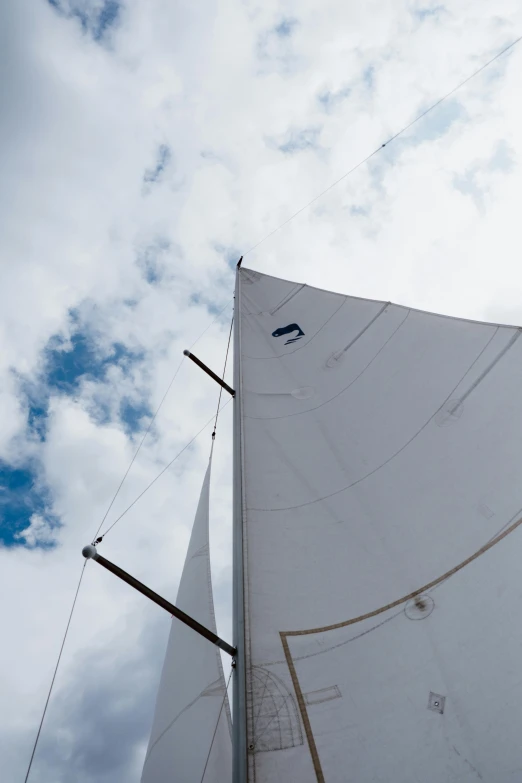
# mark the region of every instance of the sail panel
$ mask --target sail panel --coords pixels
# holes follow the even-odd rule
[[[153,725],[142,776],[142,783],[164,783],[173,779],[178,783],[220,783],[231,780],[231,752],[230,713],[220,653],[214,645],[174,618],[172,624],[158,694]],[[176,601],[176,606],[216,633],[210,572],[208,519],[209,515],[209,490],[211,466],[209,462],[200,498]]]
[[[240,273],[241,395],[242,414],[249,781],[273,783],[280,780],[337,783],[399,780],[403,783],[490,780],[508,783],[522,766],[518,739],[522,630],[516,622],[522,587],[516,564],[521,554],[522,487],[520,483],[522,348],[519,329],[451,318],[323,291],[242,269]]]

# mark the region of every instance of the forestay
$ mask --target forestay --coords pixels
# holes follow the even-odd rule
[[[217,647],[177,620],[173,619],[157,700],[154,721],[142,776],[142,783],[166,783],[174,780],[178,783],[223,783],[231,780],[231,748],[230,715],[220,654]],[[209,547],[209,490],[211,466],[210,461],[202,489],[176,602],[178,607],[211,630],[216,632],[210,572]]]
[[[508,783],[522,776],[521,712],[522,696],[522,625],[520,621],[522,530],[516,523],[522,515],[522,342],[518,329],[439,316],[385,303],[344,296],[241,269],[239,291],[241,362],[240,395],[242,430],[249,781],[257,783],[426,783],[491,781]]]

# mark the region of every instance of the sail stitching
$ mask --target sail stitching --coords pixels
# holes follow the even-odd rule
[[[296,705],[292,694],[284,683],[274,674],[259,666],[252,666],[252,677],[255,684],[261,683],[263,687],[261,695],[253,692],[254,701],[259,702],[259,708],[255,717],[251,749],[259,752],[277,750],[281,750],[303,744],[303,738]],[[274,721],[277,721],[276,727],[272,730],[271,735],[266,741],[260,745],[259,741],[267,732]],[[279,718],[284,709],[286,713],[286,720]],[[279,740],[274,742],[273,731],[277,732]],[[266,708],[266,702],[271,702],[271,707]]]
[[[303,694],[292,657],[289,648],[287,637],[284,632],[280,632],[280,636],[287,664],[289,669],[305,731],[314,769],[316,775],[317,783],[325,783],[325,780],[320,761],[317,748]]]
[[[146,764],[150,757],[154,748],[182,715],[198,702],[200,698],[207,696],[209,689],[213,689],[216,684],[221,682],[221,678],[218,678],[205,687],[196,697],[177,713],[177,714],[151,745],[148,750],[144,764]]]
[[[261,678],[259,671],[265,675],[263,692],[259,700],[260,706],[255,722],[253,734],[253,746],[259,752],[290,748],[304,743],[298,717],[297,708],[292,694],[284,683],[276,675],[256,665],[253,669],[253,676],[259,682]],[[257,746],[259,741],[267,732],[274,720],[277,720],[277,730],[279,737],[279,748],[268,747],[271,741],[267,739],[267,748]],[[269,698],[273,706],[273,715],[260,715],[265,698]],[[287,721],[286,736],[283,738],[283,725],[279,718],[281,713],[286,707]],[[260,719],[269,717],[268,723],[260,731],[259,727]],[[270,682],[272,689],[267,688]],[[279,707],[276,699],[276,694],[279,701]],[[264,697],[267,690],[269,695]],[[296,720],[291,720],[294,715]]]
[[[489,541],[475,553],[441,576],[407,595],[375,610],[343,622],[322,627],[298,631],[281,631],[280,636],[285,656],[296,694],[318,783],[325,783],[324,776],[313,734],[307,708],[288,643],[288,637],[299,636],[321,633],[352,625],[383,613],[433,588],[453,575],[475,560],[505,538],[522,524],[522,518],[519,519],[494,539]]]
[[[345,645],[362,637],[371,633],[387,623],[403,614],[402,608],[400,611],[394,614],[377,624],[368,629],[337,644],[331,645],[307,654],[292,656],[295,662],[315,657],[329,652]],[[260,665],[263,667],[283,665],[287,663],[286,659],[282,659],[266,662]]]
[[[319,633],[337,629],[360,622],[383,613],[400,605],[433,588],[442,582],[449,578],[488,551],[518,528],[522,523],[522,516],[501,533],[494,538],[490,540],[474,553],[456,566],[437,578],[408,594],[375,610],[346,621],[322,627],[298,631],[293,631],[281,632],[288,636],[298,636]]]
[[[349,484],[333,492],[315,499],[297,505],[274,508],[250,507],[250,511],[264,511],[277,512],[291,510],[311,505],[326,500],[339,494],[359,484],[376,473],[388,464],[403,451],[420,435],[448,401],[450,400],[453,394],[476,363],[480,358],[491,342],[499,329],[498,326],[484,347],[465,372],[461,378],[437,409],[415,433],[395,452],[383,462],[371,471]],[[505,356],[505,351],[501,354]]]

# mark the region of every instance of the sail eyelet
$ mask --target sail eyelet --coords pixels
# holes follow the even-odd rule
[[[432,612],[435,606],[433,599],[428,595],[417,595],[406,604],[404,611],[407,618],[411,620],[422,620],[428,617]]]

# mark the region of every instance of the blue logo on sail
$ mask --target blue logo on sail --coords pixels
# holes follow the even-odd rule
[[[283,344],[287,345],[296,341],[300,339],[305,334],[298,324],[293,323],[283,327],[281,327],[275,330],[272,334],[273,337],[278,337],[296,332],[297,332],[297,335],[289,339]]]

